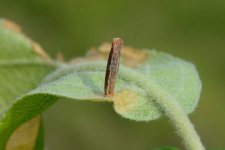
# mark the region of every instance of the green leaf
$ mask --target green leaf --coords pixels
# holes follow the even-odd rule
[[[152,51],[148,51],[148,60],[134,68],[130,68],[121,64],[116,84],[115,95],[112,97],[104,97],[103,91],[106,65],[106,61],[85,61],[75,64],[67,64],[63,65],[58,69],[47,77],[37,88],[26,94],[25,93],[35,87],[52,68],[51,61],[46,61],[44,55],[39,51],[35,51],[33,44],[29,40],[19,33],[0,27],[0,43],[2,43],[0,49],[0,67],[1,76],[0,80],[1,86],[1,100],[2,104],[1,108],[2,116],[0,122],[0,149],[4,149],[7,141],[16,128],[23,124],[42,112],[58,100],[59,96],[75,100],[104,101],[113,102],[115,111],[122,116],[126,118],[138,121],[147,121],[157,119],[164,113],[157,103],[157,100],[163,99],[163,107],[167,106],[165,100],[171,100],[175,101],[183,108],[186,113],[192,112],[196,106],[198,102],[201,89],[201,82],[194,66],[190,63],[160,52]],[[168,104],[171,109],[173,102]],[[37,54],[41,55],[42,58],[38,57]],[[14,53],[14,48],[18,55]]]
[[[51,60],[38,45],[30,40],[22,33],[20,31],[19,27],[12,23],[8,21],[4,20],[0,20],[0,127],[4,119],[6,113],[12,105],[16,102],[18,97],[28,92],[36,87],[47,74],[53,70],[53,66]],[[1,137],[0,143],[5,145],[8,139],[13,132],[18,126],[12,124],[8,126],[0,129]],[[13,120],[14,118],[10,118]]]
[[[142,69],[141,66],[135,69],[131,69],[121,65],[120,68],[118,78],[116,84],[116,89],[115,93],[117,93],[113,98],[105,98],[104,96],[103,90],[106,62],[92,62],[67,65],[63,66],[48,76],[38,88],[19,98],[17,100],[7,113],[4,119],[0,125],[0,131],[12,125],[17,126],[26,121],[32,118],[46,109],[52,104],[57,101],[57,97],[63,97],[78,100],[103,101],[110,101],[114,102],[114,107],[117,113],[127,118],[140,121],[146,121],[156,119],[160,117],[162,113],[158,107],[154,102],[154,92],[157,92],[157,88],[161,91],[166,91],[171,96],[175,98],[177,95],[181,94],[186,98],[183,102],[176,99],[179,104],[188,107],[183,107],[187,112],[191,112],[194,108],[198,100],[201,87],[200,81],[197,73],[193,65],[184,61],[172,57],[162,53],[158,53],[162,57],[156,57],[158,56],[156,52],[152,50],[152,59],[158,60],[158,63],[151,63],[148,65],[155,65],[155,67],[163,65],[167,66],[168,61],[173,61],[182,65],[183,69],[174,73],[172,73],[178,69],[172,69],[179,67],[173,64],[170,68],[171,74],[165,66],[165,70],[169,73],[164,80],[166,84],[176,85],[180,88],[183,88],[183,92],[173,93],[165,88],[163,87],[169,87],[170,85],[159,85],[156,77],[148,75],[152,71]],[[177,82],[170,82],[166,80],[174,79],[175,74],[177,79],[184,74],[188,77],[183,77],[183,80],[188,80],[192,83],[198,83],[190,86],[190,84],[185,85]],[[143,85],[146,84],[152,85],[153,89],[153,96],[148,96]],[[195,103],[188,100],[193,99],[192,91],[198,90],[198,96],[194,97]],[[0,132],[0,138],[3,138],[4,133]],[[161,67],[159,72],[163,73],[163,69]],[[156,68],[151,70],[157,72]],[[144,67],[149,67],[146,63]],[[187,81],[183,81],[183,83],[187,83]],[[167,62],[164,65],[163,62]]]
[[[198,101],[200,97],[201,87],[201,82],[199,78],[198,73],[196,70],[194,65],[188,62],[164,53],[153,51],[149,51],[149,59],[144,63],[146,64],[140,65],[137,69],[137,70],[143,73],[146,77],[153,81],[175,98],[178,103],[179,103],[186,113],[189,113],[193,111],[197,105]]]
[[[13,29],[7,27],[11,24],[7,21],[1,20],[0,25],[0,83],[0,119],[3,114],[16,99],[19,96],[26,93],[37,86],[43,78],[47,74],[53,69],[48,63],[47,65],[46,60],[37,55],[35,49],[36,44],[23,35],[22,33],[13,31]]]
[[[176,99],[176,100],[184,109],[188,113],[192,112],[196,106],[199,99],[201,88],[201,84],[196,69],[192,64],[163,53],[158,53],[155,51],[149,51],[149,60],[145,63],[134,69],[131,69],[124,66],[120,67],[119,75],[116,84],[116,92],[120,95],[114,97],[114,108],[118,113],[127,118],[142,121],[146,121],[156,119],[161,116],[161,110],[155,105],[154,98],[148,96],[145,90],[140,84],[145,83],[154,84]],[[84,64],[66,66],[56,71],[45,80],[48,84],[41,86],[38,90],[45,91],[54,95],[67,97],[73,99],[98,99],[103,98],[103,90],[105,70],[106,64],[93,62]],[[128,97],[121,98],[125,95]]]

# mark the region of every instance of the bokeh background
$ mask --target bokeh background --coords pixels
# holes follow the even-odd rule
[[[154,48],[162,51],[167,52],[195,63],[202,79],[203,85],[202,95],[198,106],[195,112],[189,115],[202,139],[206,147],[215,148],[220,148],[225,147],[225,0],[219,0],[142,0],[137,1],[125,0],[34,0],[0,0],[0,17],[7,18],[16,22],[23,27],[23,31],[33,39],[39,42],[52,57],[56,57],[56,52],[61,51],[64,55],[66,60],[78,56],[84,55],[87,50],[94,46],[98,46],[103,42],[110,41],[114,37],[122,37],[127,45],[139,48]],[[113,110],[111,104],[105,103],[75,102],[69,100],[61,101],[54,105],[44,113],[47,145],[50,150],[77,150],[147,150],[153,147],[171,145],[181,147],[180,140],[171,127],[166,118],[150,122],[135,122],[124,119],[117,115]]]

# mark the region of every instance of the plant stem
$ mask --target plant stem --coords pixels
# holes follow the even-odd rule
[[[122,68],[125,70],[121,73],[121,78],[122,76],[125,80],[129,80],[136,83],[136,84],[144,89],[145,89],[149,96],[154,98],[155,102],[161,109],[161,111],[167,115],[170,121],[175,128],[177,132],[177,133],[182,139],[185,146],[187,150],[205,150],[205,149],[198,135],[188,117],[184,111],[174,98],[167,92],[160,87],[160,86],[153,82],[149,80],[145,79],[146,77],[139,73],[135,72],[131,72],[129,68],[129,74],[127,74],[128,70],[126,71],[125,72],[126,68]]]
[[[176,101],[171,97],[165,93],[163,93],[163,95],[161,90],[160,95],[154,95],[157,97],[155,101],[160,106],[162,111],[167,115],[170,121],[175,128],[177,132],[178,135],[183,139],[183,143],[185,146],[187,150],[203,150],[205,149],[198,135],[188,117],[184,111]]]

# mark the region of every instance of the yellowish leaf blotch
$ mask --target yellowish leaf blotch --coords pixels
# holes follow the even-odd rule
[[[6,150],[33,150],[34,147],[36,143],[36,140],[38,133],[40,125],[41,118],[39,114],[38,116],[23,124],[18,128],[16,129],[9,139],[6,146]]]

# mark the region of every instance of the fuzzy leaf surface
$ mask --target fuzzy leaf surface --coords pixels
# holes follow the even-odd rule
[[[163,114],[158,106],[153,102],[155,101],[154,92],[158,92],[162,91],[166,92],[176,100],[188,114],[193,111],[198,101],[201,87],[201,83],[195,68],[192,64],[187,62],[162,53],[158,53],[154,51],[150,51],[150,54],[154,63],[147,62],[142,66],[132,69],[125,66],[121,65],[117,79],[115,93],[114,97],[108,98],[104,97],[103,91],[106,62],[103,61],[85,62],[77,64],[65,65],[60,68],[48,76],[40,86],[34,90],[23,96],[18,98],[14,104],[9,110],[0,126],[0,130],[8,126],[13,125],[17,126],[26,121],[32,118],[46,109],[52,104],[56,102],[59,97],[68,98],[74,100],[105,101],[109,101],[114,103],[114,108],[117,113],[126,118],[138,121],[147,121],[157,119]],[[153,86],[153,94],[152,96],[146,93],[144,86],[146,84]],[[182,92],[178,92],[175,90],[170,90],[169,87],[178,89],[182,87]],[[186,74],[181,80],[177,80],[182,74]],[[197,90],[199,92],[194,97],[192,93]],[[178,62],[180,66],[175,65],[170,61]],[[181,102],[177,97],[185,97]],[[185,85],[188,81],[194,84],[189,84]],[[158,77],[160,73],[165,75]],[[179,69],[181,65],[183,69]],[[165,65],[165,68],[160,66]],[[156,68],[160,65],[159,69]]]

